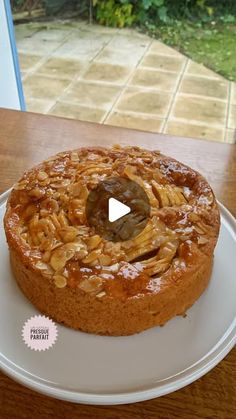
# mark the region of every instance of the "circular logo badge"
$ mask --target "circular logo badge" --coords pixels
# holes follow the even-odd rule
[[[89,193],[86,204],[86,215],[89,225],[94,228],[95,232],[107,240],[115,242],[130,240],[141,232],[145,227],[150,216],[150,206],[148,197],[145,191],[139,184],[132,180],[120,177],[109,178],[101,182]]]
[[[37,351],[43,351],[47,349],[51,348],[57,339],[57,327],[55,323],[49,318],[42,315],[35,315],[26,321],[23,327],[22,331],[22,335],[24,343],[31,349]]]

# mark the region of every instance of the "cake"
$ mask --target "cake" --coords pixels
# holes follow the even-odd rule
[[[93,147],[64,152],[58,154],[26,172],[12,190],[8,199],[4,223],[14,277],[23,293],[39,311],[56,321],[72,328],[91,333],[116,336],[133,334],[155,326],[161,326],[176,315],[184,315],[205,290],[211,277],[214,249],[218,238],[220,222],[219,210],[212,190],[207,181],[199,173],[179,162],[156,151],[152,151],[139,148],[115,146],[111,148]],[[104,239],[90,226],[86,217],[86,203],[89,193],[98,183],[115,176],[132,180],[142,187],[149,199],[150,213],[146,224],[141,233],[130,239],[114,242]]]

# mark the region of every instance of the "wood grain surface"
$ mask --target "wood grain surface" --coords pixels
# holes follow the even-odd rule
[[[236,146],[232,145],[142,132],[82,122],[71,120],[2,109],[0,113],[0,194],[13,185],[26,169],[59,151],[90,145],[133,144],[156,149],[181,161],[202,173],[208,180],[213,188],[218,199],[236,216]],[[115,406],[92,406],[77,404],[61,401],[44,396],[26,388],[0,373],[0,419],[45,419],[49,418],[58,419],[119,419],[136,419],[140,418],[165,419],[180,418],[184,419],[209,418],[236,419],[236,349],[234,348],[222,362],[206,375],[192,384],[172,394],[141,403]]]

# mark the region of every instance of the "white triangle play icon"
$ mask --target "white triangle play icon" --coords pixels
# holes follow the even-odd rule
[[[131,212],[131,211],[130,207],[126,205],[114,198],[109,198],[108,205],[108,216],[109,222],[113,222],[126,215]]]

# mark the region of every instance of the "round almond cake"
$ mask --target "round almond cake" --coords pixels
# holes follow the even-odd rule
[[[156,326],[164,325],[168,320],[177,315],[184,315],[206,288],[211,276],[214,249],[218,238],[220,221],[218,206],[211,188],[207,182],[200,174],[183,164],[156,151],[151,151],[134,147],[115,147],[111,148],[92,147],[60,153],[26,172],[10,193],[4,221],[13,272],[19,286],[27,298],[43,313],[56,321],[85,332],[107,335],[129,335]],[[90,192],[101,182],[114,177],[132,180],[144,189],[149,201],[150,213],[142,231],[135,236],[116,242],[110,241],[99,235],[94,227],[89,225],[86,215],[86,203]]]

